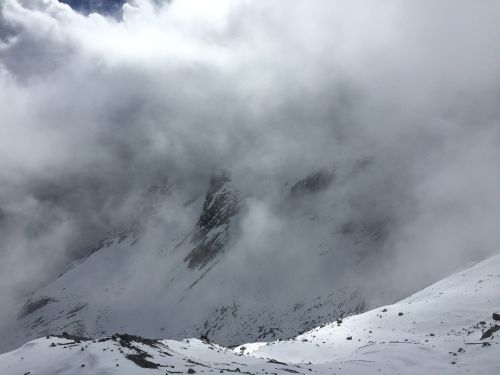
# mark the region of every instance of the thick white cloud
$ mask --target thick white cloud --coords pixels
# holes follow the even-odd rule
[[[256,232],[274,237],[257,222],[269,220],[274,228],[283,226],[270,207],[280,186],[326,166],[345,165],[367,158],[374,162],[370,172],[339,195],[361,200],[345,207],[341,214],[359,216],[374,210],[392,218],[393,228],[385,246],[392,257],[380,267],[391,268],[399,278],[408,278],[408,285],[418,285],[464,259],[495,250],[500,239],[496,225],[498,216],[500,111],[498,104],[500,97],[500,4],[496,1],[325,1],[176,0],[169,4],[138,0],[124,4],[122,21],[93,14],[85,17],[55,0],[2,0],[0,11],[0,196],[2,243],[0,247],[0,292],[3,302],[46,281],[76,252],[89,247],[107,231],[123,224],[132,213],[136,197],[163,174],[197,184],[215,167],[228,167],[241,184],[252,184],[257,204],[249,210],[246,244]],[[415,275],[407,274],[411,261]],[[267,247],[260,241],[255,248]]]

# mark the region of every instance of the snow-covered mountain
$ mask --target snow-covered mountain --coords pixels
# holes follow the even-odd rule
[[[120,368],[150,367],[172,365],[197,371],[273,372],[310,371],[332,373],[340,362],[352,373],[373,371],[372,360],[388,371],[398,371],[426,355],[426,371],[463,366],[493,368],[488,352],[493,346],[464,342],[486,328],[498,301],[480,299],[484,285],[497,283],[496,272],[482,277],[467,305],[459,306],[453,282],[464,281],[457,293],[472,287],[472,280],[451,278],[434,299],[430,289],[395,306],[377,309],[412,295],[472,261],[483,259],[500,248],[499,216],[500,111],[499,26],[500,2],[391,2],[310,1],[188,0],[0,0],[0,354],[33,340],[22,352],[33,349],[54,362],[43,364],[51,372],[76,371],[66,358],[77,352],[79,372],[108,365],[115,354]],[[12,353],[3,357],[9,367]]]
[[[258,183],[245,184],[242,176],[233,176],[227,171],[216,171],[198,188],[187,187],[180,181],[163,181],[152,186],[138,204],[137,215],[126,228],[112,233],[93,248],[88,256],[75,262],[53,282],[32,294],[19,312],[14,335],[17,345],[31,338],[64,332],[81,336],[96,336],[125,331],[142,336],[156,336],[160,333],[170,339],[206,335],[215,342],[225,345],[237,345],[243,342],[291,337],[326,322],[368,309],[370,301],[366,298],[373,288],[366,280],[372,272],[376,272],[377,260],[383,257],[382,247],[390,220],[390,212],[377,212],[369,202],[363,202],[363,192],[349,190],[348,182],[363,178],[363,172],[371,164],[364,160],[341,168],[323,168],[280,185],[260,188]],[[394,293],[378,294],[382,301],[394,301]]]
[[[290,340],[247,344],[231,349],[222,347],[205,340],[191,339],[181,341],[148,339],[122,334],[95,340],[64,335],[59,337],[49,336],[32,341],[13,351],[0,356],[0,369],[2,373],[43,375],[56,374],[165,374],[187,373],[302,374],[371,374],[375,373],[394,374],[494,374],[498,372],[500,361],[500,316],[498,312],[500,305],[500,255],[496,255],[470,268],[459,272],[399,302],[323,325]]]

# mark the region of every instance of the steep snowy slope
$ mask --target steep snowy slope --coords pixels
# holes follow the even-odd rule
[[[496,373],[500,368],[500,334],[494,332],[500,329],[500,321],[493,320],[493,313],[500,311],[500,254],[465,271],[459,272],[393,305],[384,306],[313,330],[290,341],[262,345],[248,345],[244,352],[259,357],[271,357],[281,361],[324,363],[335,363],[339,366],[328,365],[334,370],[340,369],[355,361],[360,368],[365,368],[367,374],[375,369],[405,373],[449,373],[468,372],[476,374]]]
[[[469,269],[457,273],[395,304],[381,307],[360,315],[355,315],[315,329],[288,341],[246,344],[231,350],[197,339],[179,341],[165,340],[150,340],[127,335],[116,335],[98,340],[70,337],[46,337],[28,343],[16,350],[0,356],[0,369],[1,373],[42,375],[55,374],[138,374],[214,373],[275,374],[305,373],[328,374],[463,374],[496,374],[500,368],[500,321],[500,317],[493,314],[500,308],[500,254]]]
[[[363,176],[363,171],[370,164],[364,161],[349,164],[334,171],[326,168],[286,183],[261,187],[258,183],[248,184],[242,176],[232,176],[228,171],[214,172],[205,184],[194,188],[179,182],[165,181],[152,187],[130,226],[103,239],[89,256],[76,262],[53,282],[32,295],[19,313],[14,335],[18,345],[30,338],[65,332],[83,336],[103,335],[123,331],[144,336],[156,336],[160,332],[171,338],[207,335],[215,342],[225,345],[236,345],[249,341],[287,338],[342,316],[366,310],[366,284],[362,277],[352,278],[356,272],[369,278],[369,272],[386,235],[390,212],[377,212],[369,201],[363,202],[363,192],[353,192],[348,183]],[[395,298],[389,293],[386,302]]]

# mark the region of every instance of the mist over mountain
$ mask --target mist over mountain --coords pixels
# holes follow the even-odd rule
[[[121,8],[107,2],[67,2],[75,8],[56,0],[4,0],[0,2],[0,330],[6,348],[44,332],[61,331],[64,321],[81,322],[69,328],[97,334],[130,329],[142,334],[157,332],[161,327],[176,339],[186,334],[206,333],[204,326],[224,344],[291,335],[337,316],[391,303],[439,279],[469,262],[499,251],[500,179],[500,4],[493,0],[396,2],[391,1],[128,0]],[[258,337],[259,319],[269,336]],[[221,314],[224,327],[218,330],[217,314]],[[228,339],[235,331],[242,335],[234,341]]]

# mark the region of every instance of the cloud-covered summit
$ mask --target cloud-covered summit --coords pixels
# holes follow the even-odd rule
[[[244,223],[249,223],[241,241],[256,251],[279,251],[268,228],[287,228],[287,220],[276,205],[287,184],[294,184],[319,170],[366,171],[337,192],[335,183],[327,188],[326,199],[343,198],[339,218],[387,217],[389,231],[381,246],[387,255],[380,271],[390,270],[403,289],[426,283],[463,261],[497,249],[500,239],[497,231],[500,147],[500,50],[496,47],[500,34],[500,5],[495,1],[423,1],[415,2],[323,1],[177,0],[170,2],[132,0],[124,4],[121,18],[92,13],[79,13],[57,0],[5,0],[0,3],[0,252],[1,313],[9,311],[13,300],[52,279],[73,257],[87,253],[107,232],[129,225],[145,192],[160,180],[179,181],[195,195],[203,191],[214,169],[228,169],[239,186],[251,186],[252,196]],[[307,232],[299,243],[307,247]]]

